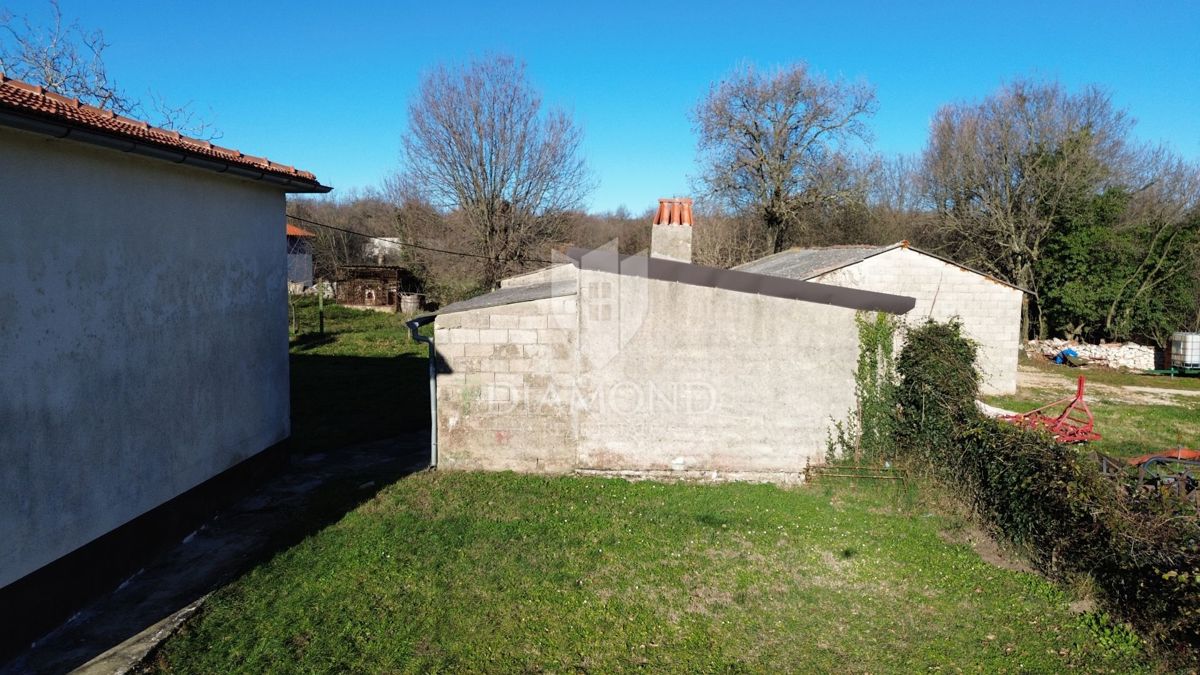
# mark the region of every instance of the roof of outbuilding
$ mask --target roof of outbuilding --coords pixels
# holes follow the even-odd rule
[[[916,302],[912,297],[835,286],[787,278],[782,276],[716,268],[641,255],[632,256],[620,255],[614,252],[574,248],[566,252],[570,262],[579,268],[602,271],[623,275],[802,301],[839,306],[854,309],[902,314],[912,309]],[[507,287],[448,306],[419,319],[428,320],[433,316],[577,294],[575,284],[551,281],[537,284]]]
[[[855,245],[812,248],[795,248],[765,257],[733,268],[738,271],[802,280],[809,280],[897,248],[907,249],[979,275],[997,283],[1023,292],[1027,290],[991,275],[930,252],[911,247],[906,240],[885,246],[871,246]]]
[[[330,188],[319,183],[314,174],[261,157],[247,155],[237,150],[214,145],[210,142],[188,137],[173,131],[152,126],[145,122],[122,116],[49,91],[43,87],[7,77],[0,72],[0,125],[76,140],[139,153],[178,163],[184,163],[278,184],[291,192],[328,192]]]
[[[567,256],[581,269],[597,270],[616,274],[759,295],[830,305],[865,311],[883,311],[895,314],[905,314],[915,306],[915,299],[907,296],[844,287],[738,270],[730,270],[642,255],[628,256],[609,251],[588,250],[576,248],[568,251]]]
[[[863,260],[894,247],[858,246],[837,246],[823,248],[791,249],[732,268],[740,271],[777,276],[800,280],[805,280],[819,275]]]
[[[305,237],[314,237],[315,234],[297,226],[289,222],[286,225],[286,236]]]
[[[440,315],[487,308],[558,297],[572,296],[576,294],[576,288],[574,284],[567,284],[556,282],[544,282],[542,283],[503,288],[489,293],[451,304],[437,310],[435,314]]]

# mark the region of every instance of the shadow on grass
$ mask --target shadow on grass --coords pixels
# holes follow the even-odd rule
[[[292,452],[300,454],[331,450],[351,444],[397,436],[403,433],[429,429],[430,424],[427,360],[421,356],[368,357],[292,353],[291,358]]]
[[[86,603],[88,620],[71,622],[22,655],[10,672],[66,672],[82,664],[249,569],[317,533],[404,476],[427,467],[429,448],[429,400],[426,356],[417,352],[401,353],[409,345],[394,338],[402,333],[380,329],[381,339],[351,326],[347,333],[308,334],[294,338],[290,357],[292,417],[290,459],[284,464],[265,465],[245,480],[222,488],[200,508],[178,516],[123,567],[113,570],[109,582],[98,583],[94,592],[63,611],[64,618]],[[380,355],[326,354],[320,352],[336,349],[373,351]],[[143,569],[128,581],[122,593],[107,592],[139,568]],[[4,654],[0,659],[0,672],[9,672]],[[373,316],[357,320],[383,321]]]
[[[418,356],[369,357],[292,354],[292,439],[289,459],[263,466],[237,484],[222,488],[197,511],[178,516],[123,568],[114,571],[90,599],[76,605],[84,619],[66,624],[9,663],[0,657],[0,672],[68,672],[110,649],[156,622],[331,525],[403,477],[429,466],[429,403],[426,359]]]
[[[331,344],[336,341],[336,335],[332,333],[318,334],[320,333],[307,333],[293,338],[291,348],[295,350],[306,351],[322,346]]]

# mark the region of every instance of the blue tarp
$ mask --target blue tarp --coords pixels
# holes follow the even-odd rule
[[[1071,348],[1067,348],[1056,354],[1054,361],[1057,364],[1063,364],[1067,357],[1074,357],[1078,358],[1079,354]]]

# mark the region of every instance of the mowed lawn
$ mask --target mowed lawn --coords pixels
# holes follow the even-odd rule
[[[295,300],[296,331],[290,342],[292,419],[291,451],[301,454],[332,450],[349,444],[386,438],[429,426],[427,347],[412,340],[401,315],[346,308],[327,302],[324,308],[324,333],[319,332],[318,306],[315,297],[305,297]]]
[[[795,489],[746,484],[710,486],[588,478],[444,472],[419,474],[400,480],[335,524],[270,560],[219,592],[155,656],[150,667],[160,672],[607,672],[633,670],[684,672],[913,672],[930,670],[984,672],[1135,672],[1145,668],[1135,640],[1091,615],[1075,615],[1067,608],[1071,598],[1034,574],[1003,569],[984,562],[969,545],[957,543],[961,521],[926,510],[910,491],[892,484],[861,486],[831,483]]]
[[[985,401],[992,405],[1019,412],[1027,411],[1074,394],[1076,378],[1083,374],[1087,379],[1085,399],[1095,418],[1095,429],[1103,439],[1080,447],[1086,450],[1095,450],[1118,457],[1128,457],[1180,446],[1200,449],[1200,378],[1153,376],[1098,368],[1076,369],[1043,362],[1022,360],[1022,368],[1034,369],[1036,386],[1020,386],[1015,396],[986,397]],[[1181,392],[1175,395],[1150,390],[1167,390]]]

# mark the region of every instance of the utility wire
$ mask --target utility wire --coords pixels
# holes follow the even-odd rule
[[[489,260],[489,256],[479,254],[435,248],[378,236],[363,233],[315,221],[290,214],[285,214],[289,219],[319,227],[367,238],[433,252]],[[554,264],[554,261],[532,258],[508,258],[498,260],[498,262],[514,262],[531,263]]]

